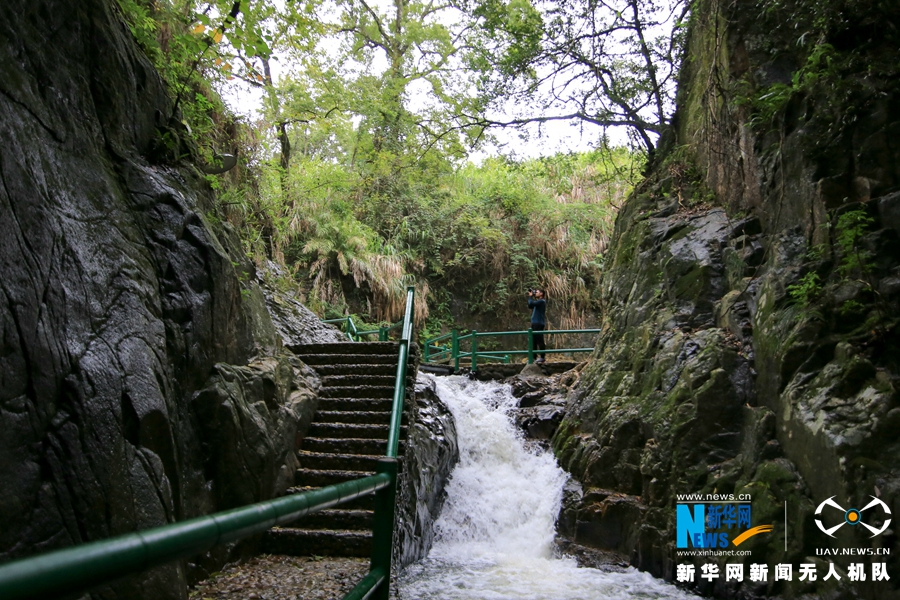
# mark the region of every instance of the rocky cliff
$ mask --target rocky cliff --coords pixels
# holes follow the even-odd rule
[[[189,518],[281,494],[293,476],[296,436],[315,408],[316,376],[281,347],[281,340],[340,339],[332,328],[321,329],[314,317],[269,294],[269,304],[278,308],[277,329],[265,309],[266,300],[232,233],[204,218],[212,199],[199,172],[187,163],[166,166],[150,160],[161,133],[157,125],[173,108],[156,72],[137,47],[111,2],[96,0],[69,3],[15,0],[5,2],[0,30],[0,394],[0,561]],[[199,574],[222,565],[236,548],[229,545],[186,565],[172,564],[92,593],[95,598],[186,598],[186,568]]]
[[[425,557],[432,547],[435,535],[434,522],[439,516],[445,497],[445,488],[451,473],[459,459],[456,423],[448,407],[438,395],[434,381],[420,374],[415,385],[414,399],[416,404],[406,407],[411,422],[405,443],[406,447],[400,467],[397,494],[397,505],[393,554],[394,568],[399,569]]]
[[[750,596],[898,597],[900,547],[892,527],[875,536],[861,527],[841,527],[831,540],[816,524],[816,507],[831,496],[842,508],[864,507],[878,497],[895,516],[900,508],[900,354],[897,335],[900,310],[900,110],[897,58],[900,12],[897,3],[783,0],[767,2],[706,0],[696,3],[682,76],[676,127],[651,177],[632,196],[619,215],[603,281],[603,329],[591,360],[568,395],[566,414],[552,441],[561,464],[584,485],[584,493],[567,504],[560,527],[579,542],[626,552],[636,566],[672,580],[676,562],[696,564],[695,586],[707,593]],[[740,547],[753,553],[743,558],[676,558],[676,494],[744,494],[752,499],[753,524],[774,524],[773,532],[753,537]],[[746,563],[793,564],[793,581],[726,582],[724,577],[700,579],[700,565]],[[849,582],[846,569],[860,558],[821,558],[820,548],[866,548],[891,554],[865,561],[866,581]],[[891,581],[873,582],[869,562],[885,562]],[[891,517],[880,506],[865,515],[876,531]],[[798,580],[800,563],[818,564],[818,580]],[[843,578],[822,581],[831,560]]]

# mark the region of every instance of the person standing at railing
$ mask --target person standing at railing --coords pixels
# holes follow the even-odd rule
[[[536,332],[546,330],[546,309],[547,303],[544,290],[540,289],[530,290],[527,292],[528,298],[528,307],[533,309],[531,317],[531,329]],[[546,346],[543,334],[535,334],[533,337],[535,350],[546,350]],[[535,362],[539,364],[545,362],[546,353],[541,353],[539,358]]]

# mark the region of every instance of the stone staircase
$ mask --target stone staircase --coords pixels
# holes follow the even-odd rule
[[[376,461],[386,453],[399,344],[391,342],[345,342],[326,344],[309,344],[289,348],[302,360],[319,374],[322,379],[317,412],[298,453],[300,467],[296,472],[295,485],[288,493],[297,493],[375,474]],[[271,554],[369,557],[371,550],[371,530],[373,518],[374,494],[302,518],[286,527],[274,528],[264,536],[263,551]],[[407,371],[407,391],[414,390],[415,366],[410,364]],[[404,410],[400,439],[401,456],[405,445],[407,414]]]

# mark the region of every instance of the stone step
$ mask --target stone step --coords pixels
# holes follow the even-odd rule
[[[345,454],[314,452],[303,450],[296,453],[302,469],[331,470],[347,469],[357,471],[374,472],[379,459],[383,458],[383,454]]]
[[[302,468],[295,471],[295,484],[308,487],[323,487],[363,478],[374,474],[374,471],[325,470],[306,469]]]
[[[330,375],[322,377],[322,381],[323,389],[333,388],[350,387],[370,386],[389,387],[393,389],[395,381],[395,375],[353,375]]]
[[[345,509],[343,503],[340,508],[323,510],[304,517],[288,525],[291,528],[311,530],[347,530],[360,531],[371,530],[374,514],[374,510]]]
[[[395,372],[398,356],[394,355],[362,354],[346,354],[340,355],[318,354],[298,354],[297,356],[305,363],[310,366],[316,368],[321,365],[327,366],[332,365],[354,364],[355,365],[392,365],[392,368]]]
[[[388,398],[320,398],[318,405],[319,411],[366,411],[391,412],[393,403],[392,397]]]
[[[288,349],[295,354],[300,355],[308,355],[361,354],[369,355],[374,354],[379,354],[383,355],[392,354],[396,357],[399,351],[399,344],[395,342],[349,342],[323,343],[316,343],[296,345],[287,345]]]
[[[297,556],[336,556],[367,557],[371,555],[371,532],[367,531],[339,530],[309,530],[289,528],[271,528],[263,537],[262,547],[264,553]]]
[[[319,376],[328,377],[339,375],[378,375],[395,377],[396,373],[396,360],[392,363],[372,364],[355,363],[333,364],[321,364],[314,367]]]
[[[295,471],[295,486],[288,493],[298,493],[363,478],[374,474],[378,461],[386,451],[397,366],[398,343],[359,343],[345,342],[329,344],[310,344],[288,347],[322,377],[318,410],[298,453],[300,468]],[[371,528],[373,519],[374,495],[368,495],[298,519],[288,527],[274,528],[264,535],[263,552],[301,556],[314,555],[337,556],[369,556],[371,552]],[[408,389],[414,389],[415,370],[411,366],[406,372]],[[405,437],[407,427],[403,425],[400,433],[401,439]],[[406,444],[401,441],[401,454]]]
[[[335,386],[323,387],[319,393],[320,397],[327,398],[392,398],[394,393],[394,385],[386,386],[356,385],[358,386]]]
[[[385,455],[387,448],[387,439],[361,438],[344,438],[306,437],[301,444],[303,450],[311,452],[345,454],[374,455]],[[405,443],[401,437],[398,453],[403,454]]]
[[[340,423],[369,424],[390,424],[391,412],[387,411],[349,411],[345,410],[331,411],[320,410],[316,412],[315,422],[336,424]],[[402,417],[401,424],[407,424],[408,420],[407,415],[404,411],[401,416]]]
[[[359,510],[370,511],[374,510],[375,502],[373,493],[334,506],[333,509],[338,510]],[[317,487],[296,486],[288,489],[288,494],[301,493],[318,489]],[[313,515],[309,515],[306,517],[302,517],[301,519],[309,518]],[[300,523],[299,519],[294,523]]]
[[[308,437],[341,438],[369,438],[387,440],[389,432],[389,424],[383,424],[331,423],[325,423],[313,422],[308,431]],[[405,426],[401,426],[401,430],[400,434],[401,438],[405,438]]]

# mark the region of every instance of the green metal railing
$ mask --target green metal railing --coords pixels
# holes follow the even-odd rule
[[[506,332],[482,332],[472,331],[462,336],[455,328],[450,333],[427,340],[423,343],[424,349],[423,363],[438,363],[449,362],[458,371],[461,359],[470,359],[472,371],[477,370],[478,360],[494,360],[509,363],[511,356],[526,355],[528,364],[534,363],[534,354],[567,353],[577,353],[592,352],[594,347],[568,348],[548,348],[544,350],[534,350],[534,335],[587,334],[599,334],[601,329],[563,330],[542,330],[536,332],[532,329]],[[489,337],[517,336],[527,335],[527,350],[499,350],[478,351],[478,340]],[[461,342],[469,341],[470,348],[469,352],[461,350]],[[449,345],[442,345],[438,342],[445,343],[449,341]]]
[[[344,600],[388,600],[391,565],[400,427],[406,387],[406,371],[412,334],[414,288],[407,289],[407,305],[402,327],[387,453],[377,464],[375,475],[303,493],[284,497],[185,521],[51,552],[0,565],[0,600],[42,600],[63,594],[73,596],[123,576],[176,560],[199,554],[216,545],[264,532],[270,528],[374,492],[375,496],[371,566],[369,574],[346,596]]]
[[[406,374],[409,357],[409,348],[412,341],[413,330],[414,288],[411,286],[407,288],[407,298],[399,348],[386,457],[379,461],[379,474],[385,472],[391,475],[392,484],[376,493],[373,526],[372,552],[370,572],[343,600],[361,600],[367,598],[378,600],[389,600],[389,580],[391,569],[397,472],[398,468],[399,438],[401,430],[402,414],[406,392]]]
[[[289,496],[207,516],[120,536],[107,540],[84,544],[13,562],[0,566],[0,597],[5,600],[24,599],[45,599],[79,592],[128,574],[201,553],[218,544],[236,540],[268,529],[306,515],[390,486],[393,479],[386,472],[302,494]]]
[[[344,332],[351,341],[362,341],[363,337],[378,334],[378,341],[388,341],[390,332],[403,326],[403,321],[399,321],[389,326],[382,326],[377,329],[360,331],[353,320],[351,316],[332,319],[324,319],[320,322],[331,324],[342,323]]]

